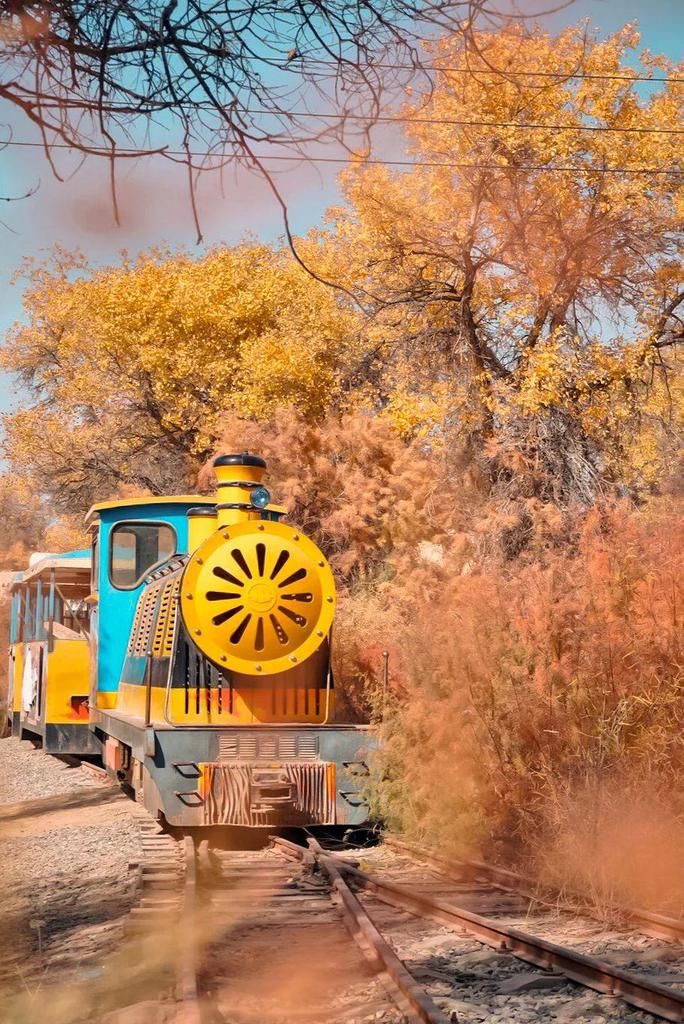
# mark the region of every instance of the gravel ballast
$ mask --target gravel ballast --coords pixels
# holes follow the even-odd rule
[[[375,895],[362,891],[358,895],[400,958],[441,1009],[460,1024],[536,1024],[539,1020],[569,1024],[657,1024],[657,1017],[626,1004],[621,999],[589,990],[551,971],[544,972],[506,952],[489,947],[466,933],[402,911],[381,902]],[[501,921],[507,925],[643,975],[651,975],[675,991],[684,991],[684,956],[680,945],[657,940],[634,931],[621,931],[593,919],[539,905],[535,907],[511,893],[501,892],[471,881],[455,882],[407,859],[387,847],[379,846],[361,856],[361,869],[467,909]]]
[[[0,741],[0,804],[4,804],[59,795],[83,788],[90,788],[102,785],[78,767],[73,767],[54,757],[47,756],[40,748],[36,748],[29,742],[12,737]]]
[[[5,955],[0,960],[0,996],[39,988],[47,1001],[47,986],[71,978],[79,980],[97,973],[103,960],[122,939],[124,918],[136,900],[136,874],[128,865],[140,860],[140,843],[133,815],[136,806],[114,787],[96,779],[78,767],[69,766],[25,742],[13,738],[0,740],[0,854],[3,866],[4,897],[0,934]]]

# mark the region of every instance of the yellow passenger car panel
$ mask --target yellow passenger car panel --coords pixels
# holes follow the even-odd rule
[[[47,689],[45,723],[61,723],[88,722],[89,664],[89,649],[86,637],[77,639],[53,639],[53,647],[47,657]]]

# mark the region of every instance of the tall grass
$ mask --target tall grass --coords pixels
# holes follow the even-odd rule
[[[549,879],[631,899],[654,897],[653,888],[642,884],[650,864],[661,864],[659,893],[672,897],[679,884],[670,868],[684,840],[684,792],[680,784],[684,767],[684,691],[682,630],[684,537],[676,508],[665,504],[647,513],[621,506],[594,510],[575,524],[572,543],[475,571],[468,565],[451,575],[438,566],[430,583],[411,593],[411,581],[396,579],[391,604],[405,609],[399,634],[394,640],[392,701],[381,727],[382,745],[374,766],[374,805],[393,827],[460,853],[469,851],[526,863]],[[631,863],[629,870],[620,871],[620,851]]]

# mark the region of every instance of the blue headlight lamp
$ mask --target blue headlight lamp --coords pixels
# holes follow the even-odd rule
[[[270,493],[266,487],[260,485],[251,489],[250,497],[250,501],[253,506],[261,510],[265,509],[268,505],[270,503],[271,497]]]

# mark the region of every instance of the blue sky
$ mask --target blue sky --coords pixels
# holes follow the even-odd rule
[[[153,245],[171,244],[195,248],[193,227],[183,171],[159,159],[148,159],[121,170],[122,226],[118,229],[113,222],[104,165],[92,159],[71,180],[61,184],[54,179],[42,154],[37,150],[11,149],[0,154],[3,194],[20,193],[39,183],[37,194],[22,202],[5,204],[0,213],[5,226],[0,225],[0,332],[4,333],[21,315],[21,282],[13,286],[9,282],[26,257],[38,257],[56,243],[68,248],[79,248],[95,263],[114,261],[122,248],[135,252]],[[235,242],[248,233],[265,240],[275,240],[282,232],[280,213],[264,184],[243,172],[237,178],[227,173],[222,194],[217,181],[206,178],[200,186],[199,203],[206,245]],[[681,0],[577,0],[570,8],[540,20],[551,29],[587,18],[605,35],[629,21],[637,21],[642,34],[642,45],[679,61],[682,56],[684,37],[684,7]],[[307,166],[282,171],[279,180],[290,206],[291,218],[295,231],[303,231],[320,222],[327,207],[338,200],[335,167]],[[23,399],[7,378],[0,377],[0,412],[17,405]],[[32,139],[29,129],[11,116],[15,139]],[[542,0],[525,0],[533,9],[542,7]]]

